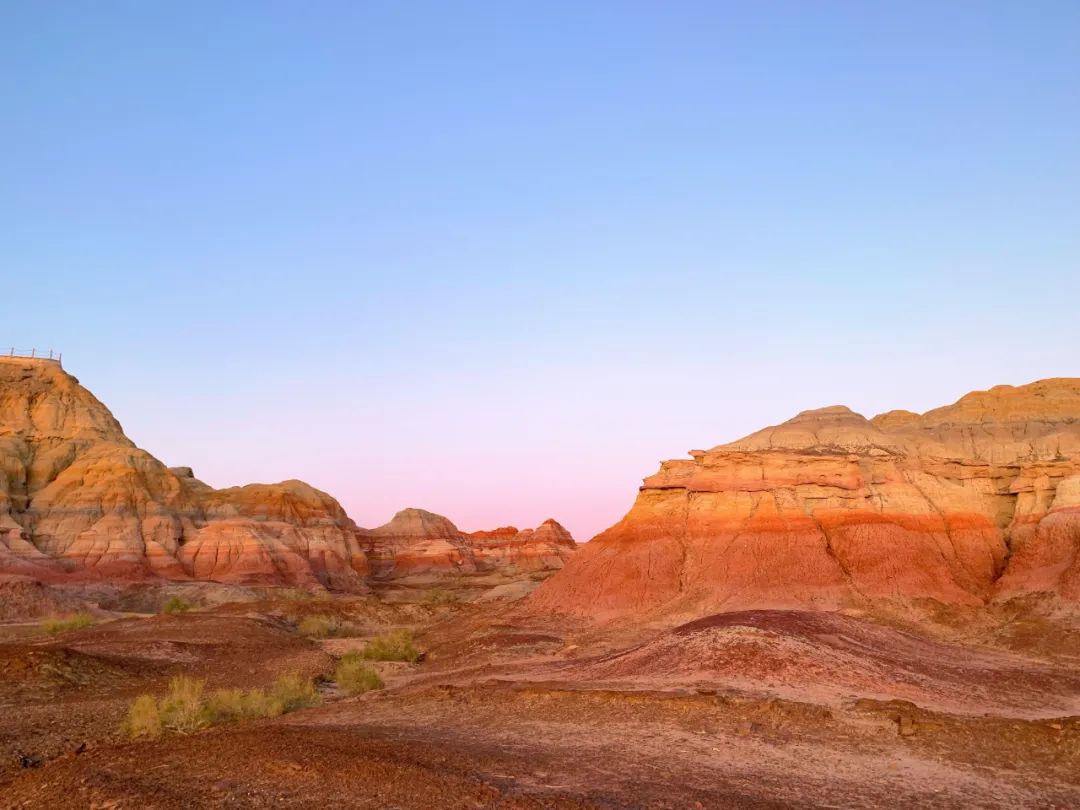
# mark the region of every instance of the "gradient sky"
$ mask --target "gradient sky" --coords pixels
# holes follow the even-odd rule
[[[139,446],[217,486],[300,477],[334,494],[361,525],[375,526],[410,504],[443,513],[466,529],[534,525],[553,515],[584,540],[621,517],[659,460],[728,441],[809,408],[842,402],[867,415],[894,407],[926,410],[976,388],[1080,372],[1080,3],[1066,2],[350,2],[0,2],[0,344],[62,348],[68,369],[107,403]]]

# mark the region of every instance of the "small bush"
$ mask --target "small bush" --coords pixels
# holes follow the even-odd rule
[[[340,625],[340,621],[335,617],[324,615],[310,615],[302,618],[297,625],[297,630],[300,634],[310,638],[327,638],[335,634]]]
[[[162,725],[167,729],[181,733],[188,733],[196,731],[209,725],[203,698],[205,685],[205,680],[196,679],[189,676],[176,676],[170,682],[169,692],[159,703],[158,707]]]
[[[173,595],[164,604],[161,611],[164,614],[180,614],[188,612],[192,607],[191,603],[181,597]]]
[[[364,662],[360,655],[354,651],[343,656],[336,668],[335,679],[339,687],[350,695],[354,695],[383,688],[384,683],[377,671],[372,667]]]
[[[78,613],[61,616],[49,616],[41,622],[41,629],[45,632],[53,635],[74,630],[83,629],[93,625],[95,621],[92,615],[86,612],[78,612]]]
[[[161,736],[163,729],[157,702],[151,695],[145,694],[137,698],[130,708],[125,728],[130,737],[146,737],[155,739]]]
[[[420,654],[413,644],[412,634],[406,630],[399,630],[373,638],[367,644],[361,654],[363,658],[370,660],[387,661],[401,661],[414,663],[419,659]]]
[[[189,733],[209,726],[249,719],[275,717],[290,711],[319,705],[322,701],[313,682],[294,673],[279,678],[269,690],[260,689],[244,690],[238,688],[217,690],[207,696],[205,692],[205,681],[179,675],[170,682],[169,692],[158,701],[149,695],[140,695],[131,706],[124,728],[128,736],[158,738],[165,731]]]
[[[321,697],[310,679],[305,679],[295,673],[280,676],[272,686],[269,692],[270,699],[280,701],[283,712],[289,712],[299,709],[321,705]]]
[[[283,703],[278,699],[273,698],[263,689],[244,690],[236,688],[218,690],[211,694],[206,702],[205,709],[208,721],[211,725],[215,725],[247,719],[274,717],[281,715],[284,711]]]

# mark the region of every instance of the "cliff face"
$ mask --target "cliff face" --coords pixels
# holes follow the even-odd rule
[[[333,498],[297,481],[216,491],[192,477],[189,469],[170,469],[131,442],[106,407],[55,363],[0,357],[0,569],[44,579],[212,579],[229,583],[322,585],[347,590],[363,590],[367,563],[355,537],[356,528]]]
[[[74,378],[50,361],[0,357],[0,573],[27,575],[43,581],[191,579],[240,584],[321,587],[350,592],[366,591],[370,576],[388,579],[417,574],[436,576],[496,572],[511,576],[558,568],[575,545],[565,530],[551,520],[536,530],[482,533],[475,539],[459,531],[448,519],[419,510],[405,510],[386,525],[370,532],[357,527],[332,496],[296,480],[216,490],[195,478],[189,468],[169,468],[131,442],[109,410]]]
[[[1080,601],[1080,380],[1055,378],[1020,387],[1000,386],[921,415],[896,410],[868,420],[841,405],[808,412],[730,444],[691,453],[693,459],[663,462],[658,473],[646,479],[633,508],[623,520],[597,537],[531,597],[531,606],[605,620],[636,612],[685,618],[726,610],[762,607],[841,607],[881,600],[905,602],[925,598],[968,606],[1030,593],[1049,592],[1067,600]]]

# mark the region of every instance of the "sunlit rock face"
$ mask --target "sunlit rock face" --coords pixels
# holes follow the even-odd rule
[[[363,591],[368,562],[357,538],[357,529],[334,498],[298,481],[215,490],[194,478],[189,468],[168,468],[150,454],[134,446],[107,408],[54,362],[0,357],[0,572],[24,574],[48,581],[172,579],[206,579],[240,584],[297,585]]]
[[[403,509],[389,524],[370,531],[359,529],[331,496],[297,480],[216,490],[195,478],[190,467],[169,468],[133,444],[107,408],[55,362],[0,357],[0,574],[19,574],[45,581],[204,580],[243,585],[284,585],[364,593],[369,579],[391,580],[419,576],[432,580],[493,573],[511,578],[558,570],[576,546],[561,525],[549,520],[533,531],[510,528],[472,534],[461,532],[448,519],[419,509]]]
[[[733,609],[765,607],[843,608],[876,602],[907,603],[924,600],[972,606],[1029,594],[1047,594],[1065,601],[1080,601],[1080,379],[1051,379],[1019,387],[1001,386],[967,395],[956,403],[921,415],[895,410],[869,420],[840,405],[801,413],[790,421],[707,451],[691,451],[691,459],[664,462],[658,472],[645,480],[634,505],[624,519],[591,541],[529,599],[532,610],[564,612],[599,621],[634,614],[681,619]]]

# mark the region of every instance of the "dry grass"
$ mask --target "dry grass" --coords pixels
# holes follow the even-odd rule
[[[270,689],[270,699],[281,702],[283,712],[290,712],[298,709],[318,706],[321,702],[321,697],[310,679],[306,679],[297,674],[293,673],[278,678]]]
[[[130,708],[125,728],[130,737],[146,737],[155,739],[161,736],[163,729],[157,702],[151,695],[145,694],[139,696]]]
[[[164,604],[161,610],[162,614],[180,614],[188,612],[192,608],[192,604],[181,597],[177,596],[171,596]]]
[[[356,627],[336,616],[320,614],[314,614],[303,617],[297,624],[297,632],[307,637],[321,639],[333,637],[350,637],[358,634]]]
[[[378,636],[370,640],[361,654],[363,658],[370,660],[387,661],[400,661],[415,663],[421,655],[414,645],[411,632],[404,630],[398,630],[390,633]]]
[[[189,676],[176,676],[170,682],[169,693],[157,704],[162,725],[165,729],[181,733],[188,733],[196,731],[209,725],[209,721],[204,710],[204,698],[205,680],[196,679]]]
[[[363,660],[359,653],[353,651],[344,655],[337,665],[335,672],[335,679],[339,687],[350,695],[354,695],[383,688],[384,683],[378,672]]]
[[[205,691],[205,681],[187,676],[177,676],[171,680],[168,693],[157,701],[150,695],[140,695],[131,706],[125,726],[126,733],[133,738],[145,737],[158,738],[165,732],[190,733],[214,725],[250,719],[273,717],[295,710],[320,705],[321,698],[312,681],[294,673],[279,677],[268,690],[221,689],[207,695]]]
[[[435,606],[450,605],[461,603],[461,598],[459,594],[440,588],[436,588],[427,592],[422,600],[423,604]]]
[[[42,631],[53,635],[74,630],[83,629],[93,625],[95,621],[92,615],[86,612],[77,613],[60,616],[51,616],[44,619],[40,624]]]

